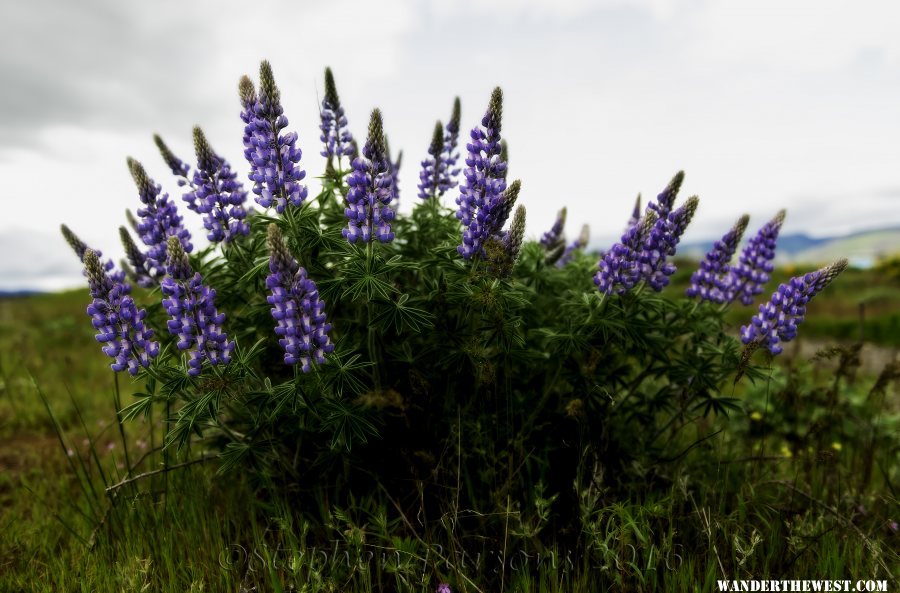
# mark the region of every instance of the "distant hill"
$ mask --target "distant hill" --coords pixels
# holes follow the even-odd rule
[[[855,232],[844,236],[812,237],[803,233],[781,235],[778,240],[778,246],[776,260],[780,263],[808,263],[813,264],[826,263],[842,257],[848,258],[852,265],[859,267],[870,267],[880,258],[900,253],[900,226]],[[712,247],[713,241],[687,243],[678,247],[679,254],[689,257],[702,258]]]

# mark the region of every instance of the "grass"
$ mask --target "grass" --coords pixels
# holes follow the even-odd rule
[[[474,533],[460,538],[450,526],[462,517],[447,518],[445,531],[424,534],[415,527],[417,516],[387,500],[361,502],[343,509],[323,503],[317,508],[297,508],[296,498],[236,473],[218,476],[213,465],[200,462],[106,490],[124,479],[162,468],[162,456],[154,450],[163,428],[158,422],[130,422],[121,433],[115,420],[116,394],[127,405],[133,388],[127,376],[116,382],[98,348],[85,313],[86,291],[0,300],[0,527],[0,591],[433,591],[442,580],[458,591],[710,591],[720,578],[887,579],[893,591],[900,573],[900,536],[889,523],[900,519],[898,468],[900,408],[895,387],[871,396],[874,377],[861,376],[833,382],[833,375],[804,362],[774,369],[769,382],[748,388],[742,395],[745,414],[734,414],[723,433],[724,420],[701,419],[674,433],[668,449],[685,453],[665,463],[652,488],[636,480],[627,498],[615,497],[598,485],[579,493],[585,546],[530,549],[529,533],[548,528],[541,507],[554,493],[538,496],[532,505],[513,500],[498,508],[477,510],[479,522],[501,526],[509,536],[506,550],[484,549]],[[812,305],[801,335],[855,338],[859,332],[859,302],[866,302],[865,336],[887,348],[897,346],[900,287],[866,272],[850,270]],[[730,313],[737,324],[751,309]],[[585,460],[583,473],[603,471]],[[779,271],[774,281],[783,281],[791,271]],[[838,403],[827,403],[832,386]],[[173,456],[171,464],[189,462]],[[792,380],[803,387],[791,392]]]

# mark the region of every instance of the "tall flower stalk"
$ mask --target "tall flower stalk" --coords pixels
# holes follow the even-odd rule
[[[443,145],[440,155],[438,186],[440,196],[457,186],[457,178],[460,172],[456,165],[460,155],[457,150],[460,127],[461,109],[460,98],[455,97],[451,116],[444,130]]]
[[[464,172],[465,183],[460,186],[460,195],[456,201],[459,208],[456,214],[463,227],[462,242],[456,250],[466,259],[484,256],[484,242],[502,228],[502,221],[498,224],[498,208],[502,202],[501,196],[506,188],[505,172],[506,164],[500,157],[500,135],[502,120],[502,105],[503,97],[501,89],[497,86],[492,94],[488,109],[481,121],[481,126],[473,128],[470,135],[472,141],[467,145],[468,155]]]
[[[731,262],[749,222],[749,215],[744,215],[735,224],[720,240],[716,241],[712,249],[708,252],[697,270],[692,274],[690,285],[686,290],[686,296],[695,297],[701,301],[708,301],[720,304],[725,303],[728,297],[727,291],[731,283]]]
[[[374,109],[371,115],[367,140],[361,155],[352,161],[353,170],[348,179],[349,188],[345,213],[349,224],[342,230],[342,234],[351,244],[359,240],[368,243],[376,239],[380,242],[391,242],[395,236],[390,227],[395,215],[391,205],[395,195],[394,181],[391,164],[388,158],[384,139],[382,117],[379,109]]]
[[[562,255],[556,263],[557,268],[561,268],[568,264],[574,257],[577,251],[583,249],[587,246],[590,236],[590,226],[586,224],[582,226],[580,234],[573,242],[568,245]]]
[[[104,345],[101,351],[114,360],[110,367],[116,372],[127,370],[130,375],[135,376],[140,369],[148,367],[151,359],[158,355],[159,344],[152,340],[153,331],[144,325],[145,311],[137,307],[123,282],[111,279],[96,253],[88,248],[84,254],[85,271],[88,279],[92,301],[86,310],[92,319],[92,325],[97,331],[96,340]]]
[[[320,120],[321,140],[324,146],[321,155],[330,161],[336,156],[339,163],[342,156],[351,157],[354,151],[353,146],[353,137],[349,130],[347,120],[337,92],[333,74],[330,68],[325,69],[325,95],[321,105]]]
[[[231,171],[229,164],[213,152],[203,132],[198,126],[193,129],[195,151],[197,159],[197,168],[193,175],[193,191],[185,195],[185,200],[189,202],[189,207],[202,215],[204,226],[208,232],[207,237],[210,241],[231,243],[236,236],[245,236],[249,234],[249,226],[245,220],[247,214],[244,205],[247,195],[242,186],[237,180],[237,174]]]
[[[738,264],[730,269],[727,284],[724,288],[725,296],[725,302],[730,303],[739,299],[743,305],[751,305],[755,296],[761,294],[764,286],[768,281],[774,268],[774,260],[777,239],[785,218],[785,211],[781,209],[775,217],[764,225],[754,237],[750,239],[741,253]]]
[[[166,272],[167,242],[170,237],[176,237],[184,251],[190,253],[193,248],[189,232],[184,228],[182,217],[178,214],[177,207],[167,194],[161,191],[161,186],[153,181],[147,174],[140,162],[129,158],[128,165],[139,192],[139,196],[142,206],[137,209],[138,222],[137,231],[142,241],[148,248],[146,259],[151,275],[160,277]]]
[[[443,126],[439,120],[435,125],[431,143],[428,149],[429,156],[421,162],[422,168],[419,175],[418,197],[424,200],[431,199],[436,199],[444,192],[440,192],[442,174],[444,167],[443,153],[444,131]]]
[[[786,284],[781,284],[776,292],[772,294],[769,302],[761,304],[757,315],[753,316],[750,324],[741,328],[741,338],[744,344],[749,345],[753,344],[765,346],[774,356],[784,351],[782,344],[790,341],[796,337],[798,325],[804,321],[807,303],[836,278],[847,266],[847,259],[841,259],[828,266],[802,276],[794,277]]]
[[[269,61],[262,61],[260,68],[260,84],[259,93],[252,107],[252,123],[247,123],[249,112],[245,115],[245,133],[250,137],[246,140],[249,144],[244,153],[251,165],[250,179],[254,184],[253,191],[256,195],[256,201],[265,208],[274,207],[280,215],[289,204],[298,208],[307,196],[307,188],[300,183],[307,173],[298,166],[303,152],[296,146],[298,136],[296,132],[281,133],[289,124],[280,102],[280,92],[276,84]],[[239,86],[242,104],[254,98],[242,82]]]
[[[230,362],[234,343],[228,339],[222,327],[226,315],[218,312],[215,306],[216,291],[204,285],[200,273],[193,271],[185,251],[176,237],[170,237],[167,243],[168,251],[166,275],[161,284],[161,290],[164,297],[162,304],[170,317],[167,323],[168,332],[177,338],[176,347],[183,351],[190,350],[188,362],[188,375],[200,376],[204,362],[210,365],[224,365]]]
[[[308,373],[314,364],[325,364],[325,356],[334,350],[328,334],[331,329],[324,310],[325,304],[320,298],[315,282],[308,277],[305,269],[299,265],[287,249],[277,225],[272,222],[268,228],[268,244],[270,253],[269,266],[270,273],[265,281],[270,293],[266,300],[272,307],[271,312],[276,324],[275,332],[279,337],[279,343],[284,350],[284,363],[290,365],[300,364],[303,372]]]

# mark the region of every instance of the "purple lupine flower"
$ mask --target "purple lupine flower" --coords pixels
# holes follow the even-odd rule
[[[179,178],[177,182],[179,186],[189,185],[191,181],[189,176],[190,166],[175,155],[165,143],[159,134],[153,134],[154,141],[163,159],[174,175]]]
[[[648,205],[646,212],[637,224],[630,225],[617,243],[602,257],[594,280],[600,291],[608,295],[628,293],[639,281],[644,280],[659,292],[668,283],[668,276],[675,272],[675,265],[666,262],[667,257],[674,254],[678,243],[697,206],[697,198],[691,198],[678,210],[673,211],[674,202],[685,175],[680,170],[655,200]]]
[[[80,262],[84,263],[84,257],[89,248],[67,225],[61,223],[60,228],[63,237],[75,253]],[[107,259],[103,264],[105,272],[109,274],[113,282],[123,284],[123,289],[125,293],[130,293],[132,287],[125,282],[126,275],[124,270],[117,270],[114,263],[111,259]],[[91,249],[98,258],[102,258],[102,251],[95,249]],[[86,276],[87,272],[83,270],[83,274]]]
[[[285,245],[278,226],[273,223],[268,226],[268,241],[270,252],[269,268],[270,272],[265,284],[271,292],[266,301],[272,305],[271,313],[277,324],[274,332],[280,337],[279,343],[285,351],[284,362],[290,365],[300,364],[304,373],[310,372],[312,363],[325,364],[325,355],[332,352],[334,348],[328,334],[331,328],[324,311],[324,303],[320,298],[315,282],[307,277],[306,270],[293,258]]]
[[[342,230],[342,234],[351,244],[359,240],[369,242],[375,239],[381,242],[391,242],[394,237],[390,222],[395,218],[391,205],[394,195],[393,177],[390,163],[386,153],[381,113],[378,108],[372,111],[369,127],[367,141],[360,156],[353,160],[353,170],[348,179],[349,190],[347,196],[348,207],[344,210],[348,220],[348,226]]]
[[[641,213],[641,194],[638,194],[635,203],[631,216],[627,224],[628,228],[635,225],[640,221]]]
[[[385,153],[390,170],[392,185],[394,192],[393,198],[396,204],[399,204],[399,194],[400,190],[399,185],[399,171],[402,163],[403,151],[399,151],[396,162],[392,158],[389,142],[387,137],[385,134],[384,139]]]
[[[131,376],[136,375],[141,367],[148,367],[151,359],[158,354],[159,344],[152,340],[153,331],[144,325],[145,310],[137,308],[132,297],[127,295],[126,284],[120,281],[114,281],[107,273],[96,252],[87,249],[84,254],[85,271],[87,276],[93,301],[87,308],[87,313],[91,316],[93,326],[97,331],[96,340],[104,345],[102,351],[115,361],[109,366],[116,372],[127,370]]]
[[[434,131],[431,143],[428,150],[430,156],[421,161],[422,170],[420,172],[419,177],[420,181],[418,185],[419,192],[418,197],[424,200],[438,197],[441,185],[442,173],[444,166],[444,160],[442,155],[444,138],[444,128],[440,121],[436,121]]]
[[[245,158],[252,166],[254,149],[253,140],[256,130],[256,120],[254,108],[258,100],[255,88],[252,81],[248,76],[245,75],[240,78],[238,87],[241,106],[240,118],[244,124],[243,137],[244,154]]]
[[[341,156],[351,156],[353,152],[352,142],[353,138],[348,128],[348,122],[339,98],[331,69],[326,67],[325,74],[325,94],[321,107],[321,121],[320,128],[322,132],[320,138],[324,145],[324,149],[320,154],[330,160],[335,156],[340,160]]]
[[[699,201],[697,197],[693,196],[686,201],[681,207],[669,211],[665,219],[657,219],[647,235],[641,252],[638,258],[641,276],[655,291],[660,292],[669,282],[669,278],[676,270],[674,263],[666,261],[667,257],[674,255],[681,237],[696,211]]]
[[[187,193],[184,198],[195,211],[203,215],[204,227],[208,230],[207,238],[213,242],[224,241],[229,244],[237,235],[249,235],[249,226],[245,221],[247,213],[243,206],[247,195],[242,186],[236,179],[238,174],[232,172],[229,164],[213,152],[200,128],[196,126],[193,131],[195,148],[198,164],[193,176],[194,191]]]
[[[440,155],[438,189],[441,196],[458,184],[456,180],[461,170],[455,166],[460,156],[457,150],[460,126],[461,108],[460,99],[456,96],[451,116],[445,128],[442,151]],[[501,160],[507,161],[501,154]]]
[[[168,253],[166,275],[161,284],[161,291],[166,298],[161,303],[171,317],[167,323],[169,333],[177,337],[176,347],[180,350],[191,350],[188,363],[190,376],[196,376],[201,373],[204,360],[213,365],[226,364],[230,362],[234,343],[229,340],[221,327],[226,315],[217,312],[215,305],[216,291],[203,285],[200,273],[192,270],[186,253],[177,237],[172,236],[167,241]]]
[[[692,274],[690,286],[686,290],[686,296],[691,297],[699,297],[701,302],[707,300],[714,303],[721,304],[726,301],[726,292],[731,272],[730,264],[748,224],[749,216],[744,214],[736,223],[713,247],[706,255],[699,268]]]
[[[648,208],[656,213],[658,220],[664,220],[673,209],[675,200],[682,184],[684,179],[684,172],[679,170],[663,191],[657,196],[656,200],[648,203]]]
[[[176,237],[180,242],[185,252],[192,252],[191,235],[184,227],[176,206],[166,193],[161,193],[161,186],[152,180],[138,161],[129,158],[128,163],[132,176],[139,191],[139,197],[143,205],[136,211],[139,218],[137,231],[142,241],[148,248],[146,259],[151,276],[160,277],[165,273],[167,256],[167,241],[169,237]]]
[[[643,247],[644,238],[657,219],[655,212],[649,210],[639,223],[628,228],[621,237],[620,242],[614,244],[610,250],[603,254],[599,264],[599,268],[594,277],[594,281],[600,291],[606,295],[623,294],[631,290],[641,279],[640,270],[637,261]]]
[[[776,292],[772,294],[770,301],[759,306],[758,314],[752,317],[750,324],[741,328],[741,340],[746,345],[753,343],[766,346],[774,356],[782,352],[782,343],[791,341],[797,335],[797,327],[804,319],[808,302],[829,284],[847,267],[847,259],[841,259],[830,265],[802,276],[792,278],[788,284],[781,284]]]
[[[122,244],[125,251],[127,263],[131,264],[129,275],[134,282],[139,286],[143,288],[152,288],[158,284],[159,278],[154,276],[145,255],[136,244],[125,226],[120,226],[119,231]]]
[[[262,61],[260,68],[260,85],[259,94],[252,109],[253,115],[252,125],[248,124],[244,131],[250,133],[250,151],[245,153],[251,166],[250,178],[254,183],[253,191],[256,195],[256,201],[266,209],[274,205],[279,214],[283,213],[288,204],[299,207],[307,195],[307,187],[300,184],[307,174],[298,165],[303,152],[296,146],[297,132],[280,133],[289,123],[280,103],[280,92],[275,82],[269,61]]]
[[[502,118],[502,90],[497,86],[492,94],[488,109],[481,122],[481,126],[473,128],[470,135],[472,142],[467,145],[468,155],[464,174],[466,181],[460,187],[460,195],[456,201],[459,208],[456,215],[463,225],[462,244],[456,249],[466,259],[484,256],[483,243],[502,228],[502,223],[498,226],[497,207],[502,201],[501,197],[506,187],[505,175],[506,163],[500,159],[500,134]]]
[[[583,225],[579,236],[571,243],[567,246],[563,254],[556,263],[557,268],[561,268],[568,264],[574,257],[576,251],[580,249],[584,249],[588,243],[590,235],[590,229],[588,224]]]
[[[774,268],[773,260],[775,255],[776,242],[785,217],[785,213],[783,209],[770,221],[763,226],[754,237],[750,239],[742,251],[737,265],[732,267],[723,289],[725,293],[725,302],[729,303],[738,299],[745,305],[751,304],[755,296],[763,292],[763,288]]]
[[[556,220],[550,230],[544,233],[540,241],[540,244],[547,249],[556,249],[560,243],[565,243],[563,232],[567,214],[567,209],[564,207],[558,212]]]
[[[452,593],[451,589],[448,583],[440,583],[437,588],[435,593]]]

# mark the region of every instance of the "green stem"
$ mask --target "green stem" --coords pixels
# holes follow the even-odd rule
[[[367,305],[368,347],[370,360],[373,364],[373,376],[376,394],[381,392],[381,383],[376,344],[376,337],[373,325],[373,306],[371,298],[367,296]],[[366,267],[367,273],[371,273],[374,266],[374,249],[373,242],[369,241],[366,245]]]

